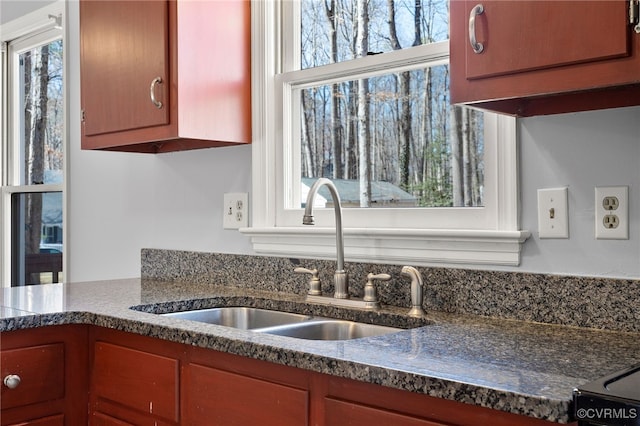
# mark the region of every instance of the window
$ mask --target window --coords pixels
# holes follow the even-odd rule
[[[418,21],[428,20],[432,33],[413,38],[425,43],[410,43],[389,31],[389,21],[406,30],[416,13],[414,1],[302,1],[262,2],[254,8],[254,34],[261,34],[254,41],[254,133],[257,139],[253,145],[254,183],[252,228],[242,231],[251,237],[254,249],[261,254],[333,258],[333,209],[314,209],[317,227],[302,227],[302,208],[306,186],[319,175],[341,180],[342,197],[358,208],[344,208],[345,258],[352,260],[421,264],[519,264],[520,244],[530,235],[518,228],[517,161],[515,119],[448,106],[448,79],[447,2],[423,2]],[[369,5],[369,46],[356,35],[366,33],[359,23],[368,19],[357,6]],[[474,157],[462,152],[460,157],[476,164],[457,169],[456,148],[473,149]],[[386,5],[395,3],[396,16],[391,19]],[[332,26],[331,17],[337,18],[343,25]],[[373,186],[386,186],[384,190],[374,192]],[[353,188],[359,188],[359,193],[350,198]],[[348,8],[338,16],[337,7]]]
[[[62,3],[55,3],[16,20],[3,25],[3,89],[2,96],[5,113],[2,117],[3,129],[2,182],[2,196],[0,203],[2,214],[2,286],[17,286],[60,282],[63,277],[63,205],[65,144],[64,93],[64,46],[62,30]]]

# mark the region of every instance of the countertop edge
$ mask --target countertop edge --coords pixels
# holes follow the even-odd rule
[[[73,324],[97,326],[203,348],[335,376],[464,403],[482,407],[559,423],[568,423],[571,400],[559,400],[533,395],[528,395],[432,376],[417,374],[387,367],[381,367],[370,364],[328,357],[257,342],[252,342],[165,325],[156,324],[139,319],[127,319],[112,315],[82,311],[68,311],[52,313],[35,313],[18,317],[0,318],[0,332],[5,332],[59,325]],[[287,351],[287,357],[282,356],[282,350]],[[538,412],[545,412],[547,416],[542,416]],[[507,405],[504,401],[512,401]]]

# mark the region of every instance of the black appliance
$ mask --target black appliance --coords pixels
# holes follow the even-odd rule
[[[581,386],[573,391],[573,415],[579,426],[640,426],[640,364],[636,366],[623,370]]]

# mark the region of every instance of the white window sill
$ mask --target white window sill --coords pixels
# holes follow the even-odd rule
[[[349,261],[385,263],[392,264],[404,263],[418,266],[474,264],[479,265],[496,265],[519,266],[521,246],[530,235],[530,231],[460,230],[344,228],[345,260]],[[335,229],[316,227],[268,227],[264,228],[243,228],[239,232],[250,237],[255,252],[262,255],[285,256],[305,258],[335,259],[336,253]]]

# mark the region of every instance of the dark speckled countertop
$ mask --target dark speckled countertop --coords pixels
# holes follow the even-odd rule
[[[427,325],[405,323],[404,308],[387,308],[381,315],[306,305],[300,295],[204,284],[146,279],[130,279],[96,282],[46,285],[3,289],[0,295],[0,332],[68,323],[92,324],[203,347],[335,375],[558,422],[570,421],[569,406],[573,388],[607,374],[640,362],[640,333],[600,330],[469,315],[429,312]],[[387,335],[346,341],[312,341],[258,333],[160,316],[153,313],[225,305],[248,305],[266,308],[311,312],[398,325],[418,327]]]

